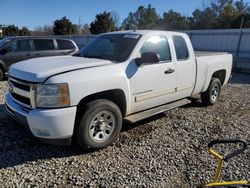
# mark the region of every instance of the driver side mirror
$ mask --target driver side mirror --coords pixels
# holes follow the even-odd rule
[[[141,57],[142,58],[138,58],[135,60],[137,65],[139,66],[137,67],[139,67],[144,64],[155,64],[160,62],[160,58],[159,54],[158,54],[154,52],[146,52],[142,54]]]

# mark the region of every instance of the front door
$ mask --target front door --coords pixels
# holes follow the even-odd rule
[[[140,67],[133,66],[135,70],[133,75],[131,75],[130,79],[132,98],[132,105],[131,113],[133,113],[141,111],[157,106],[170,102],[174,100],[174,95],[176,87],[176,78],[175,63],[172,61],[170,49],[168,41],[167,36],[163,35],[156,35],[148,38],[142,46],[139,52],[138,51],[138,56],[146,52],[153,52],[157,53],[160,57],[160,62],[145,65],[141,65]]]
[[[10,43],[6,48],[11,49],[11,50],[7,52],[3,55],[4,61],[7,67],[14,63],[24,60],[29,59],[33,57],[33,53],[31,48],[30,39],[18,39],[20,40],[15,40]]]

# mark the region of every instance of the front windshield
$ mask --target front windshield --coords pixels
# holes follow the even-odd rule
[[[12,40],[8,38],[3,38],[5,39],[1,39],[0,42],[0,47],[4,46],[6,44]]]
[[[129,56],[132,51],[137,43],[140,37],[140,35],[136,34],[107,34],[98,37],[92,41],[80,50],[81,51],[75,55],[88,58],[92,58],[103,59],[112,61],[117,62],[122,62],[128,59]]]

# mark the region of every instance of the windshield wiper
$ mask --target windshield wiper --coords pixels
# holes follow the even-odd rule
[[[90,58],[101,59],[105,59],[107,57],[100,55],[94,55],[92,56],[84,55],[81,57]]]
[[[79,53],[77,53],[72,56],[81,57],[83,56]]]

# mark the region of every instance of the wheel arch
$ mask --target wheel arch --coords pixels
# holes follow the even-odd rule
[[[208,89],[211,82],[212,78],[218,78],[220,81],[222,86],[226,83],[224,83],[226,79],[227,74],[226,76],[226,71],[225,69],[221,69],[219,70],[214,71],[216,72],[211,72],[208,74],[208,78],[206,80],[201,92],[205,92]]]
[[[125,116],[127,109],[126,97],[124,91],[120,89],[111,89],[113,90],[109,90],[96,93],[89,95],[81,99],[77,106],[77,111],[85,107],[84,106],[84,105],[91,101],[93,101],[99,99],[104,99],[109,100],[113,102],[118,106],[121,111],[122,115]]]
[[[215,72],[214,72],[211,79],[214,77],[214,78],[218,78],[220,81],[222,86],[223,85],[224,85],[225,80],[226,76],[226,70],[224,69],[220,70],[219,70]]]

